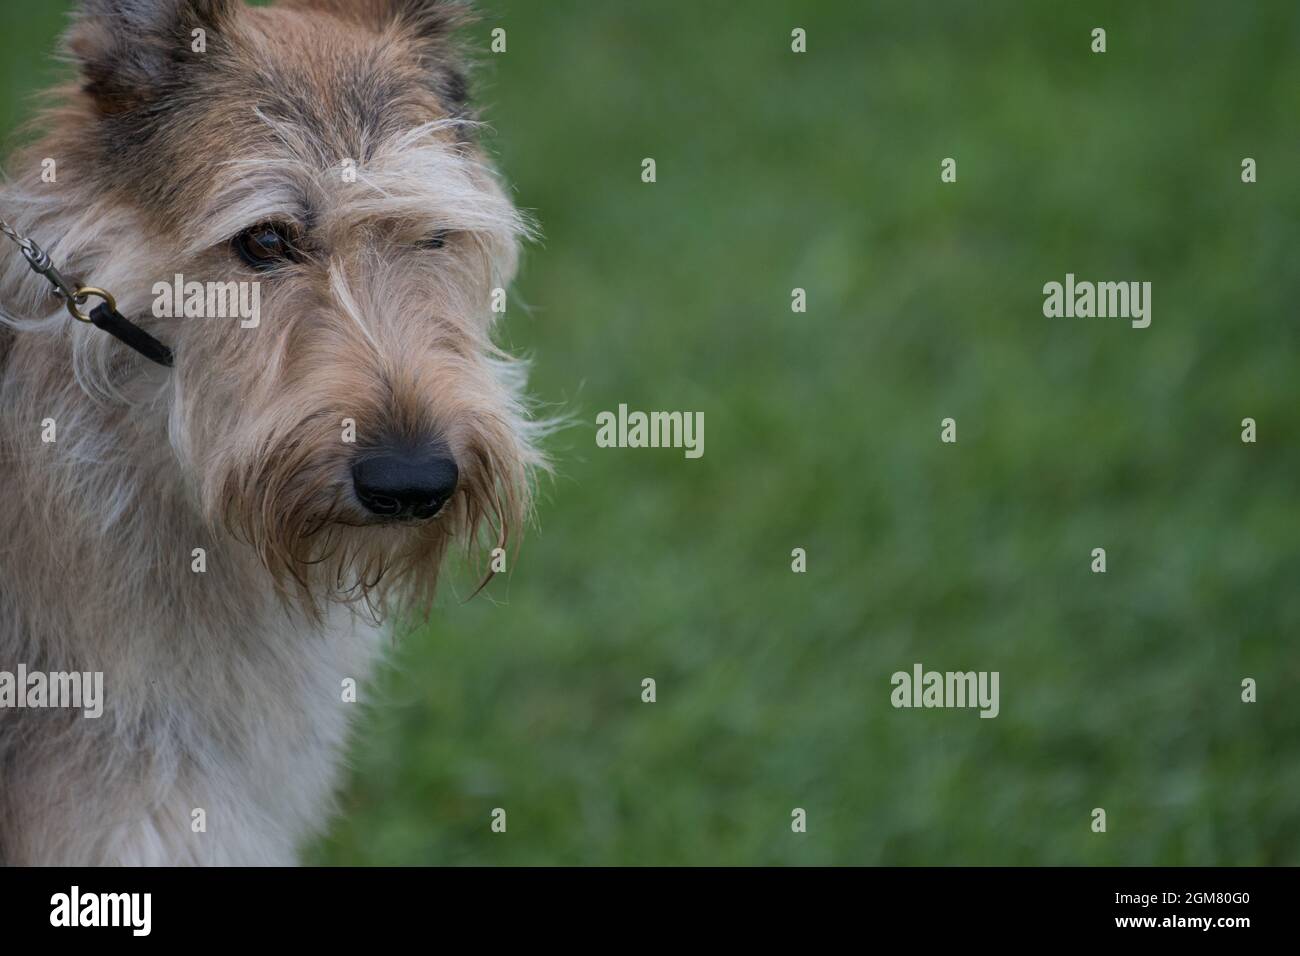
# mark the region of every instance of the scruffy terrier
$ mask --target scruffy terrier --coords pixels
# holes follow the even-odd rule
[[[465,546],[476,580],[527,519],[540,428],[523,401],[522,367],[491,341],[493,299],[509,281],[526,227],[479,147],[456,35],[467,11],[452,0],[289,0],[256,9],[236,0],[84,0],[65,41],[80,74],[37,120],[40,138],[11,161],[0,216],[45,248],[64,274],[115,294],[118,311],[173,349],[173,368],[150,362],[99,329],[69,319],[64,303],[2,237],[0,269],[0,672],[103,674],[102,717],[67,707],[0,706],[0,860],[13,864],[286,864],[327,820],[351,713],[349,682],[363,682],[386,643],[383,628],[427,610],[448,545]],[[261,322],[215,317],[158,318],[156,285],[257,282]]]

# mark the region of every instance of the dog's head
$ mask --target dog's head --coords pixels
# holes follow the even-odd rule
[[[60,120],[81,125],[67,173],[89,184],[82,251],[95,266],[94,284],[116,291],[121,311],[173,347],[177,363],[164,386],[171,442],[206,516],[253,546],[287,593],[318,607],[323,599],[365,600],[382,609],[394,596],[423,603],[430,595],[445,548],[454,539],[501,548],[527,515],[530,470],[540,462],[521,392],[520,366],[494,346],[490,334],[526,227],[478,147],[465,74],[452,33],[467,16],[463,5],[445,0],[285,0],[276,6],[251,9],[238,0],[86,0],[67,42],[82,74],[79,90]]]

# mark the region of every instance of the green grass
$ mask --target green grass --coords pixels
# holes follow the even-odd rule
[[[1300,412],[1297,408],[1299,12],[1293,3],[824,3],[666,0],[636,4],[488,0],[508,43],[507,55],[487,56],[479,85],[501,165],[546,233],[527,258],[505,334],[535,357],[534,392],[581,423],[552,442],[559,469],[511,576],[466,605],[447,592],[434,622],[400,644],[366,700],[341,813],[309,859],[328,864],[727,864],[800,863],[1300,864],[1300,666],[1294,649],[1300,617]],[[940,670],[1000,670],[1002,715],[891,709],[889,676],[917,661]],[[594,415],[622,404],[706,413],[706,454],[595,448]],[[1041,286],[1065,276],[1153,282],[1153,324],[1043,318]],[[11,3],[5,8],[3,126],[23,115],[57,28],[56,3]],[[791,27],[808,29],[809,53],[790,53]],[[1109,573],[1089,573],[1091,548],[1107,548]],[[1089,30],[1107,28],[1109,52],[1089,53]],[[808,574],[790,573],[791,548],[808,549]],[[958,183],[940,184],[939,161],[958,159]],[[1239,182],[1243,156],[1258,160],[1259,183]],[[508,834],[489,832],[492,808],[508,809]],[[809,833],[789,832],[794,806],[808,809]],[[1259,681],[1259,703],[1239,702],[1244,676]],[[957,445],[938,442],[943,417],[958,421]],[[1089,831],[1091,808],[1108,810],[1108,834]],[[809,312],[789,311],[794,286],[808,289]],[[1257,419],[1259,443],[1242,444],[1239,422]],[[656,158],[658,183],[640,183],[640,161]],[[658,703],[640,702],[642,678],[657,679]]]

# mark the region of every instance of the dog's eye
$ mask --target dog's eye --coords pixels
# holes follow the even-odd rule
[[[262,271],[267,271],[291,259],[293,252],[293,246],[290,229],[287,225],[272,223],[263,223],[246,230],[234,238],[233,243],[236,252],[250,267]]]
[[[428,236],[416,243],[417,247],[421,249],[432,250],[440,249],[444,247],[449,237],[449,232],[444,230]]]

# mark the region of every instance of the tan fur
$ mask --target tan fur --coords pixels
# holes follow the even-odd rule
[[[343,679],[364,680],[380,647],[378,620],[428,608],[448,544],[504,546],[528,516],[530,472],[542,463],[522,393],[522,367],[491,343],[490,291],[509,282],[525,227],[474,140],[474,118],[454,100],[462,71],[449,30],[463,11],[436,0],[298,0],[280,8],[248,9],[233,0],[89,0],[67,43],[82,75],[36,123],[46,134],[10,163],[0,214],[42,244],[68,273],[115,292],[121,311],[175,349],[175,369],[154,366],[99,330],[73,322],[10,248],[0,260],[0,556],[0,669],[104,671],[105,715],[96,721],[67,710],[0,710],[0,860],[16,863],[285,863],[326,821],[348,718],[357,705],[341,701]],[[341,441],[346,418],[355,419],[359,447],[391,437],[439,436],[460,466],[458,491],[436,519],[420,524],[375,523],[351,493],[349,463],[358,449]],[[152,286],[179,273],[196,281],[261,280],[262,326],[247,330],[233,319],[152,317]],[[272,277],[257,275],[231,253],[230,237],[266,220],[289,220],[301,228],[303,261]],[[197,24],[209,33],[202,59],[177,47]],[[40,182],[41,158],[58,160],[58,183]],[[422,249],[415,244],[439,230],[449,234],[444,249]],[[206,549],[207,573],[191,571],[192,549]],[[41,443],[42,420],[56,421],[57,442]],[[191,832],[193,810],[205,810],[207,833]],[[343,182],[342,160],[356,161],[357,183]]]

